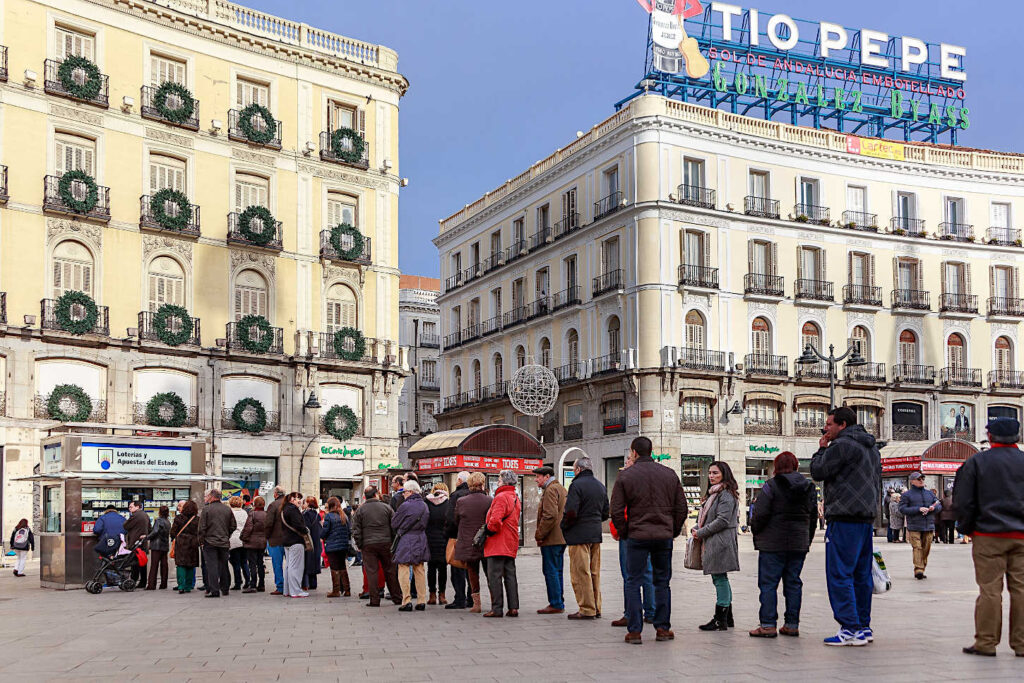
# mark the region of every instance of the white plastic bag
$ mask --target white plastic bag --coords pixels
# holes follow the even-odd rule
[[[873,593],[878,594],[884,593],[890,590],[892,584],[891,579],[886,569],[884,561],[880,552],[874,552],[872,564]]]

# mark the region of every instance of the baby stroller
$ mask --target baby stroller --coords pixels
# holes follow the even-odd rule
[[[104,538],[96,545],[96,551],[99,556],[99,562],[95,574],[85,585],[86,591],[91,594],[100,594],[105,586],[117,586],[123,591],[130,592],[135,590],[137,583],[132,577],[133,570],[136,566],[141,567],[145,566],[145,554],[140,548],[145,539],[140,539],[129,547],[124,544],[122,535],[120,539]]]

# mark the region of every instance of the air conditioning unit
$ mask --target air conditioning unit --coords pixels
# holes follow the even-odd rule
[[[742,363],[736,363],[734,367],[736,371],[741,372],[744,370],[744,364]]]

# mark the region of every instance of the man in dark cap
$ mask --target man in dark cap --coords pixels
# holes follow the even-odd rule
[[[561,614],[564,610],[564,556],[566,545],[561,526],[567,495],[566,489],[556,480],[554,469],[548,466],[542,466],[533,470],[538,488],[543,492],[538,511],[535,539],[541,551],[543,572],[547,591],[548,605],[538,610],[538,614]]]
[[[919,580],[926,578],[925,572],[934,534],[937,514],[942,508],[941,503],[932,491],[926,489],[924,475],[918,470],[910,474],[908,490],[900,497],[899,510],[905,516],[908,540],[913,548],[913,561],[915,578]]]
[[[959,525],[962,532],[973,537],[972,553],[979,592],[975,610],[975,643],[962,649],[965,654],[994,656],[1001,636],[1003,578],[1005,574],[1010,597],[1010,625],[1009,644],[1018,657],[1024,657],[1024,508],[1020,505],[1024,497],[1024,456],[1017,446],[1020,436],[1020,422],[1011,418],[998,418],[989,421],[986,427],[991,448],[971,456],[957,472],[953,493]]]

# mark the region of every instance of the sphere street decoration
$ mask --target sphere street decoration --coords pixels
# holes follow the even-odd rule
[[[52,391],[47,401],[47,414],[52,418],[64,422],[85,422],[91,414],[93,406],[91,400],[81,387],[73,384],[63,384],[55,387]]]
[[[324,416],[324,427],[329,434],[339,441],[346,441],[355,435],[358,428],[358,419],[353,410],[345,405],[334,405]]]
[[[239,400],[235,405],[232,411],[232,418],[238,430],[250,433],[256,433],[261,432],[266,428],[267,422],[267,416],[266,411],[262,403],[256,399],[250,397]]]
[[[238,127],[246,138],[250,141],[259,144],[268,144],[275,140],[277,129],[277,123],[270,111],[264,106],[255,103],[249,105],[242,110],[239,115]],[[256,117],[260,117],[263,122],[263,127],[257,127],[254,123]]]
[[[530,416],[542,416],[552,410],[557,399],[558,393],[558,382],[553,372],[549,369],[541,365],[526,365],[516,371],[510,380],[508,394],[512,406],[522,414]]]
[[[98,96],[103,86],[102,76],[96,64],[84,57],[73,55],[65,58],[61,63],[57,72],[57,77],[65,91],[74,97],[85,100],[92,100]]]
[[[190,120],[194,114],[196,102],[191,92],[183,85],[170,81],[164,81],[157,90],[153,99],[153,106],[164,119],[172,123],[181,124]],[[170,102],[168,100],[173,97]]]
[[[146,412],[146,424],[154,426],[177,428],[182,426],[187,418],[187,409],[181,397],[173,392],[158,393],[147,403]]]
[[[54,315],[60,328],[75,335],[80,335],[93,331],[97,323],[99,314],[97,306],[91,297],[83,292],[71,290],[61,295],[57,300],[54,309]]]
[[[164,304],[153,314],[153,327],[157,337],[161,342],[171,346],[177,346],[188,342],[191,338],[194,328],[193,320],[184,307],[171,304]]]
[[[357,131],[351,128],[340,128],[331,133],[331,149],[335,156],[340,160],[349,163],[357,163],[361,161],[365,150],[365,140]],[[351,142],[350,146],[346,144],[346,141]]]

